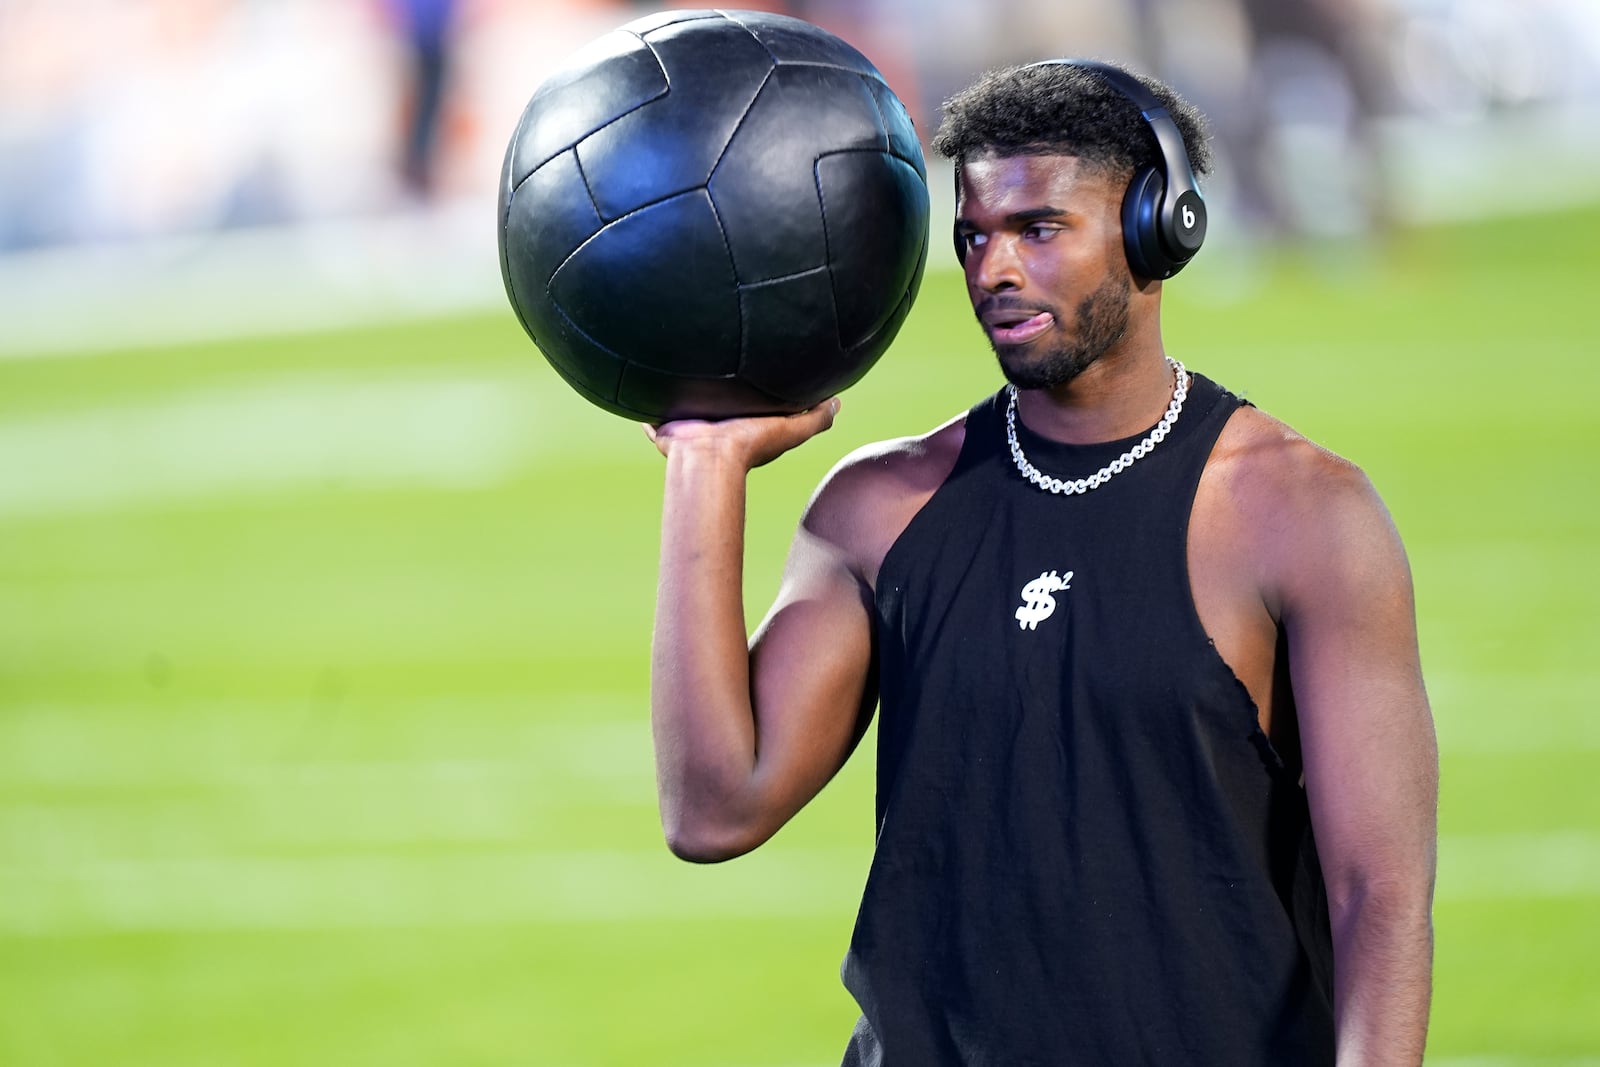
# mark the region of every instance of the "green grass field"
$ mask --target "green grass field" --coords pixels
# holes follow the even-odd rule
[[[661,463],[637,428],[591,409],[561,385],[506,312],[412,325],[210,345],[0,362],[0,1060],[5,1065],[448,1065],[799,1067],[836,1063],[855,1014],[837,976],[872,844],[871,761],[864,750],[814,805],[757,854],[717,868],[682,865],[660,845],[645,701]],[[1592,304],[1600,210],[1405,234],[1383,252],[1258,260],[1247,290],[1226,254],[1202,259],[1167,290],[1168,349],[1368,469],[1406,536],[1417,580],[1422,646],[1444,756],[1433,1063],[1600,1064],[1600,745],[1596,474],[1600,339]],[[817,478],[856,443],[926,429],[997,386],[996,372],[952,273],[933,273],[897,346],[847,400],[835,430],[754,476],[748,564],[751,624],[770,598],[792,525]]]

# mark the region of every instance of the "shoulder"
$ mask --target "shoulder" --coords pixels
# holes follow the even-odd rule
[[[1216,444],[1202,480],[1203,505],[1213,525],[1249,554],[1263,596],[1275,616],[1302,597],[1318,595],[1318,590],[1355,580],[1377,568],[1408,583],[1403,549],[1388,510],[1367,475],[1357,465],[1309,439],[1281,421],[1247,405],[1233,413]]]
[[[841,546],[870,585],[874,583],[877,569],[888,549],[953,470],[965,440],[966,414],[962,414],[924,434],[887,440],[863,446],[843,458],[822,481],[808,504],[801,529]]]
[[[1217,440],[1205,475],[1219,481],[1242,502],[1273,511],[1310,508],[1316,510],[1349,502],[1345,497],[1376,497],[1369,480],[1357,465],[1309,439],[1280,420],[1252,406],[1241,406],[1231,417]]]

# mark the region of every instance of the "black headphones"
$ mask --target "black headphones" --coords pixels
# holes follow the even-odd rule
[[[1161,157],[1161,166],[1143,166],[1133,175],[1122,204],[1122,226],[1127,259],[1133,274],[1150,279],[1166,279],[1177,273],[1199,251],[1207,229],[1206,211],[1179,128],[1169,112],[1142,82],[1119,68],[1093,60],[1059,59],[1037,62],[1029,66],[1067,65],[1091,71],[1137,106],[1156,139]],[[960,233],[956,234],[957,259],[965,261],[965,244]],[[959,198],[959,166],[957,170],[957,194]]]

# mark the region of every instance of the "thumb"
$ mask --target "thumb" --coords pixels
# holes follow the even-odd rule
[[[842,405],[840,397],[834,396],[795,416],[804,430],[806,437],[814,436],[831,428]]]
[[[812,411],[817,417],[819,421],[819,427],[818,432],[831,428],[842,405],[841,397],[834,396],[816,406]]]

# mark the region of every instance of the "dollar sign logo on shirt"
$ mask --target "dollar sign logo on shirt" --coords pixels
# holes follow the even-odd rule
[[[1025,604],[1016,610],[1015,615],[1021,629],[1035,630],[1040,622],[1048,618],[1055,610],[1057,602],[1052,594],[1069,589],[1074,572],[1069,571],[1063,576],[1054,571],[1047,571],[1025,585],[1021,594]]]

